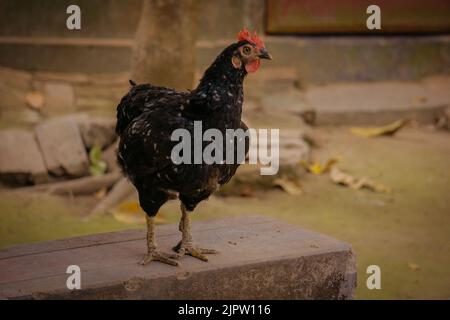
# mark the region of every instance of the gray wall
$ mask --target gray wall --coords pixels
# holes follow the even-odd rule
[[[134,33],[139,19],[142,0],[32,0],[0,0],[0,11],[3,15],[0,21],[0,66],[27,71],[78,72],[90,74],[129,72]],[[266,71],[290,68],[292,72],[301,82],[316,83],[342,81],[367,81],[389,79],[416,79],[433,74],[448,74],[450,70],[450,42],[448,36],[423,37],[293,37],[266,37],[266,44],[276,59],[265,66]],[[198,51],[197,67],[199,74],[206,68],[223,47],[234,40],[236,34],[244,25],[263,34],[265,4],[264,0],[198,0],[200,4],[198,17],[199,29],[197,45]],[[79,4],[82,10],[82,31],[70,31],[65,28],[66,8],[69,4]],[[47,42],[48,38],[55,39],[57,43]],[[58,43],[59,39],[67,41]]]

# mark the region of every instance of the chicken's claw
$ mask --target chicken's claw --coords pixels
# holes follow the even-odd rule
[[[160,261],[160,262],[174,266],[178,266],[178,261],[174,260],[178,258],[178,255],[164,253],[157,251],[152,251],[154,252],[149,252],[140,263],[141,265],[145,265],[152,261]]]
[[[190,245],[186,246],[181,245],[183,244],[181,240],[174,248],[173,246],[173,250],[178,253],[176,257],[180,258],[185,255],[189,255],[196,258],[206,262],[208,261],[207,255],[206,257],[205,254],[217,254],[218,252],[217,250],[211,249],[194,247]]]

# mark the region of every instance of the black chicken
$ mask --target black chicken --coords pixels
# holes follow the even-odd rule
[[[178,143],[170,140],[174,129],[183,128],[193,133],[194,121],[202,121],[202,131],[213,127],[224,133],[226,129],[248,129],[241,119],[243,99],[243,80],[248,72],[254,72],[258,69],[261,59],[272,59],[263,43],[254,32],[253,36],[245,29],[238,34],[238,41],[225,48],[206,71],[197,88],[189,92],[179,92],[172,89],[145,84],[137,85],[131,81],[132,88],[122,99],[117,108],[117,120],[116,131],[120,138],[118,161],[125,173],[138,191],[140,205],[147,214],[147,236],[148,252],[141,264],[156,260],[173,265],[179,264],[176,259],[187,254],[207,262],[206,254],[216,253],[216,250],[194,247],[190,230],[190,217],[187,211],[193,211],[198,203],[208,198],[219,186],[228,182],[235,173],[239,164],[216,163],[212,164],[174,164],[171,158],[172,148]],[[175,193],[179,195],[182,215],[179,226],[182,236],[181,241],[173,248],[178,254],[168,254],[157,251],[154,230],[154,218],[160,207]],[[248,141],[246,141],[246,153],[248,150]]]

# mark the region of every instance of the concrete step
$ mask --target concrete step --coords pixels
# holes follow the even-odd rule
[[[350,246],[338,240],[266,217],[245,215],[221,220],[194,222],[193,235],[198,244],[213,247],[221,252],[216,255],[211,255],[208,263],[189,257],[183,257],[178,268],[154,262],[144,267],[138,264],[146,250],[144,230],[124,231],[13,247],[0,251],[0,299],[53,299],[57,298],[74,299],[285,299],[352,299],[356,283],[355,259]],[[157,226],[157,240],[161,250],[167,251],[180,240],[180,235],[176,225]],[[66,286],[67,277],[66,270],[69,265],[78,265],[81,270],[81,290],[69,290]]]
[[[313,87],[307,90],[305,96],[306,105],[316,112],[316,123],[320,125],[363,124],[374,125],[385,124],[400,119],[408,118],[423,123],[433,123],[437,118],[450,104],[450,77],[436,77],[417,82],[410,82],[388,81],[368,83],[347,83]]]
[[[246,117],[252,122],[260,113],[265,114],[268,121],[274,123],[275,118],[266,116],[271,113],[276,113],[278,118],[284,114],[284,123],[293,122],[288,119],[293,115],[302,116],[307,110],[314,115],[308,119],[318,125],[381,125],[401,119],[411,119],[423,124],[434,123],[445,111],[450,105],[450,76],[435,76],[426,78],[420,81],[390,81],[337,83],[325,85],[312,85],[300,90],[293,87],[286,87],[275,92],[267,91],[267,85],[255,85],[249,89],[252,103],[247,103],[247,107],[252,107],[252,111],[245,110]]]

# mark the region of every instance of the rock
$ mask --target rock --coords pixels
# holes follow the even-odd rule
[[[436,118],[450,102],[450,96],[448,88],[450,84],[450,77],[443,77],[439,79],[430,79],[419,82],[386,81],[374,82],[339,83],[320,86],[311,86],[306,90],[305,95],[307,110],[314,110],[316,114],[315,125],[364,125],[377,126],[403,119],[410,119],[422,124],[429,124],[434,122]]]
[[[279,133],[279,139],[278,143],[268,140],[268,144],[269,148],[273,147],[278,146],[279,154],[280,165],[295,165],[299,164],[303,160],[308,161],[310,156],[310,149],[309,144],[305,142],[304,137],[304,131],[300,130],[292,129],[281,129]],[[254,152],[258,153],[257,145],[252,142],[250,152]]]
[[[270,95],[262,93],[260,97],[261,103],[264,109],[269,110],[275,109],[278,112],[284,111],[287,112],[300,112],[306,108],[306,104],[304,94],[302,91],[292,88],[287,89],[289,90],[279,90]]]
[[[112,118],[102,118],[98,117],[94,118],[80,117],[78,120],[80,130],[85,146],[89,149],[96,145],[102,149],[106,148],[113,143],[116,137],[115,131],[116,119]]]
[[[18,184],[41,183],[47,181],[48,176],[43,157],[33,134],[24,130],[12,129],[10,130],[5,130],[0,132],[0,176],[1,180],[10,183]]]
[[[16,113],[21,111],[26,109],[27,105],[24,97],[31,87],[31,75],[25,72],[0,67],[0,98],[1,104],[0,111],[2,123],[14,123],[21,122],[20,116]]]
[[[45,103],[44,110],[50,113],[59,113],[70,112],[74,110],[75,106],[75,96],[73,88],[70,84],[54,82],[48,82],[44,84]]]
[[[17,112],[19,117],[24,124],[31,125],[35,125],[41,121],[41,115],[38,111],[28,108],[24,108]]]
[[[35,130],[37,139],[41,148],[48,171],[57,176],[67,175],[77,177],[89,174],[89,162],[78,125],[75,117],[64,117],[49,120],[37,126]]]
[[[308,161],[310,156],[310,149],[309,145],[305,142],[304,137],[304,132],[300,130],[288,129],[280,129],[280,164],[299,164],[301,160]]]

